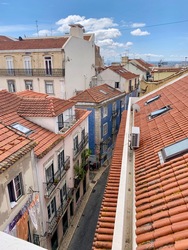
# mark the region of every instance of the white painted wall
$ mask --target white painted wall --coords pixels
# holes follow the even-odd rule
[[[145,79],[146,77],[146,72],[145,72],[141,70],[131,63],[127,63],[127,64],[123,66],[124,68],[133,73],[139,75],[139,80]]]
[[[70,37],[68,41],[64,46],[65,56],[65,75],[66,95],[66,99],[68,99],[76,94],[76,91],[83,90],[87,88],[89,88],[92,78],[95,74],[95,67],[94,69],[95,61],[95,48],[94,41],[87,41],[83,39],[76,37]]]

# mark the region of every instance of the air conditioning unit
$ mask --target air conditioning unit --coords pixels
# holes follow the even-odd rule
[[[139,147],[140,139],[140,128],[138,127],[132,127],[131,140],[131,148],[138,148]]]

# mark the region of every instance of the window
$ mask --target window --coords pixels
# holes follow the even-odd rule
[[[16,92],[15,83],[15,81],[13,80],[9,80],[7,81],[8,83],[8,91],[11,92]]]
[[[108,132],[108,123],[104,123],[106,124],[103,124],[103,136],[105,136]]]
[[[166,106],[165,106],[158,110],[154,111],[150,113],[149,118],[150,119],[154,118],[166,112],[171,109],[169,105],[168,105]]]
[[[45,57],[45,69],[46,75],[52,75],[52,58],[50,57]]]
[[[116,103],[115,101],[112,105],[112,110],[115,111],[116,111]]]
[[[78,134],[73,140],[74,150],[75,152],[73,153],[77,153],[78,151]]]
[[[55,196],[47,207],[48,215],[48,219],[51,220],[53,218],[56,213],[56,201]]]
[[[63,114],[60,114],[58,117],[58,129],[61,130],[64,126],[64,121]]]
[[[53,82],[47,81],[45,83],[45,90],[47,94],[54,94],[54,89]]]
[[[105,106],[103,108],[103,117],[106,117],[108,114],[108,108],[109,107]]]
[[[60,188],[60,199],[62,205],[66,199],[67,201],[67,192],[66,183],[65,183],[62,188],[61,190]]]
[[[154,96],[154,97],[150,99],[145,102],[145,105],[147,105],[154,101],[159,99],[161,96],[162,95],[156,95],[158,96]]]
[[[58,155],[58,169],[63,169],[64,167],[64,150],[62,150]]]
[[[164,148],[159,152],[159,156],[161,163],[163,163],[171,159],[172,159],[177,156],[180,156],[185,153],[188,152],[188,138],[184,139]]]
[[[81,134],[81,141],[85,140],[85,129],[86,128],[82,129]]]
[[[133,89],[132,88],[132,82],[133,81],[129,80],[129,91],[130,93]]]
[[[119,82],[115,82],[115,88],[120,88],[120,86]]]
[[[33,90],[33,82],[29,80],[25,80],[25,89],[28,90]]]
[[[10,56],[6,57],[7,72],[9,75],[14,75],[14,71],[13,60],[12,56]]]
[[[30,129],[18,123],[15,123],[11,125],[11,127],[18,130],[26,135],[30,134],[30,132],[32,132]]]
[[[30,75],[32,74],[31,59],[31,57],[30,56],[26,56],[22,59],[25,60],[23,62],[24,64],[25,74]]]
[[[54,178],[54,172],[53,163],[51,163],[51,164],[46,170],[46,182],[48,183],[53,182]]]
[[[23,194],[22,178],[21,173],[15,177],[8,185],[9,198],[11,203],[11,208],[15,207],[14,206],[14,202],[16,202]]]

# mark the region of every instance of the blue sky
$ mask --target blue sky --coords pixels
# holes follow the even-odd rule
[[[24,0],[0,0],[0,34],[13,37],[23,36],[30,37],[38,35],[41,36],[59,36],[69,32],[69,24],[78,23],[84,26],[86,33],[95,33],[96,44],[100,46],[102,55],[106,63],[114,61],[120,61],[121,56],[127,55],[131,58],[141,58],[147,61],[172,61],[177,60],[182,62],[188,59],[188,0],[160,0],[156,1],[150,0],[118,0],[114,1],[100,0],[55,0],[51,1],[45,0],[32,0],[28,1]]]

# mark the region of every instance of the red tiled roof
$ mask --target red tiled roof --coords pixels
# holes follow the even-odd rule
[[[111,249],[114,229],[117,201],[118,193],[121,168],[123,149],[124,134],[126,121],[126,112],[125,110],[122,114],[121,124],[119,130],[116,141],[116,145],[114,151],[108,179],[104,194],[104,195],[100,211],[94,239],[93,246],[92,250],[103,249],[107,249],[105,250]]]
[[[73,105],[74,107],[74,102],[68,101],[70,100],[65,100],[48,96],[44,98],[28,98],[24,97],[22,100],[18,109],[18,113],[22,116],[31,117],[52,117],[57,116],[67,109],[72,107]]]
[[[122,92],[106,84],[104,84],[102,85],[96,86],[86,90],[71,98],[71,100],[73,100],[77,102],[97,103],[100,103],[114,97],[119,97],[117,96],[122,95]]]
[[[57,114],[61,111],[73,106],[74,104],[73,102],[60,99],[56,98],[50,98],[46,97],[36,98],[30,99],[32,98],[21,98],[16,96],[16,94],[10,93],[6,91],[0,91],[0,102],[2,109],[0,109],[0,121],[7,125],[10,125],[14,123],[18,123],[26,127],[32,131],[32,132],[28,137],[34,140],[37,144],[34,149],[34,151],[38,158],[41,158],[63,139],[90,114],[90,111],[84,111],[80,112],[76,111],[76,116],[79,120],[64,134],[56,134],[22,117],[26,115],[30,116],[29,107],[25,107],[30,104],[31,106],[32,116],[36,115],[36,114],[42,117],[45,113],[46,116],[52,116],[50,112]],[[51,106],[48,113],[48,105],[51,100],[53,99]],[[34,112],[34,108],[39,111]],[[22,107],[25,110],[22,113]],[[15,109],[14,106],[14,100],[15,102]],[[27,102],[30,100],[32,102]],[[53,106],[55,108],[52,110]],[[47,102],[43,101],[47,100]],[[18,114],[18,110],[19,108],[19,112]],[[21,112],[22,116],[20,114]]]
[[[134,59],[132,60],[136,62],[145,68],[148,69],[151,67],[153,67],[153,64],[148,63],[145,61],[141,59]]]
[[[23,90],[25,91],[16,92],[16,95],[25,98],[23,97],[30,98],[42,98],[42,97],[44,98],[48,96],[48,94],[37,92],[35,92],[31,90]]]
[[[17,50],[24,49],[22,50],[33,49],[58,49],[62,48],[65,43],[68,39],[68,37],[62,37],[44,38],[30,38],[24,39],[24,37],[21,41],[18,39],[4,39],[7,37],[0,37],[0,50]]]
[[[33,149],[36,144],[35,142],[28,138],[24,136],[20,133],[8,126],[6,126],[0,122],[0,174],[22,157],[26,154]]]
[[[121,66],[109,66],[108,68],[110,69],[119,75],[128,80],[129,79],[135,78],[139,76],[140,75],[137,75],[131,72],[126,70],[126,69]]]
[[[157,91],[153,94],[143,99],[138,102],[141,111],[135,114],[135,126],[139,126],[141,130],[141,136],[140,147],[136,150],[135,163],[136,203],[136,218],[137,250],[154,249],[188,249],[188,185],[187,181],[188,173],[188,155],[187,153],[163,164],[160,164],[158,153],[161,149],[171,144],[188,137],[188,75],[180,80]],[[166,105],[170,105],[172,109],[162,115],[151,120],[148,120],[149,113]],[[161,97],[148,105],[144,105],[145,101],[158,94],[161,94]]]

